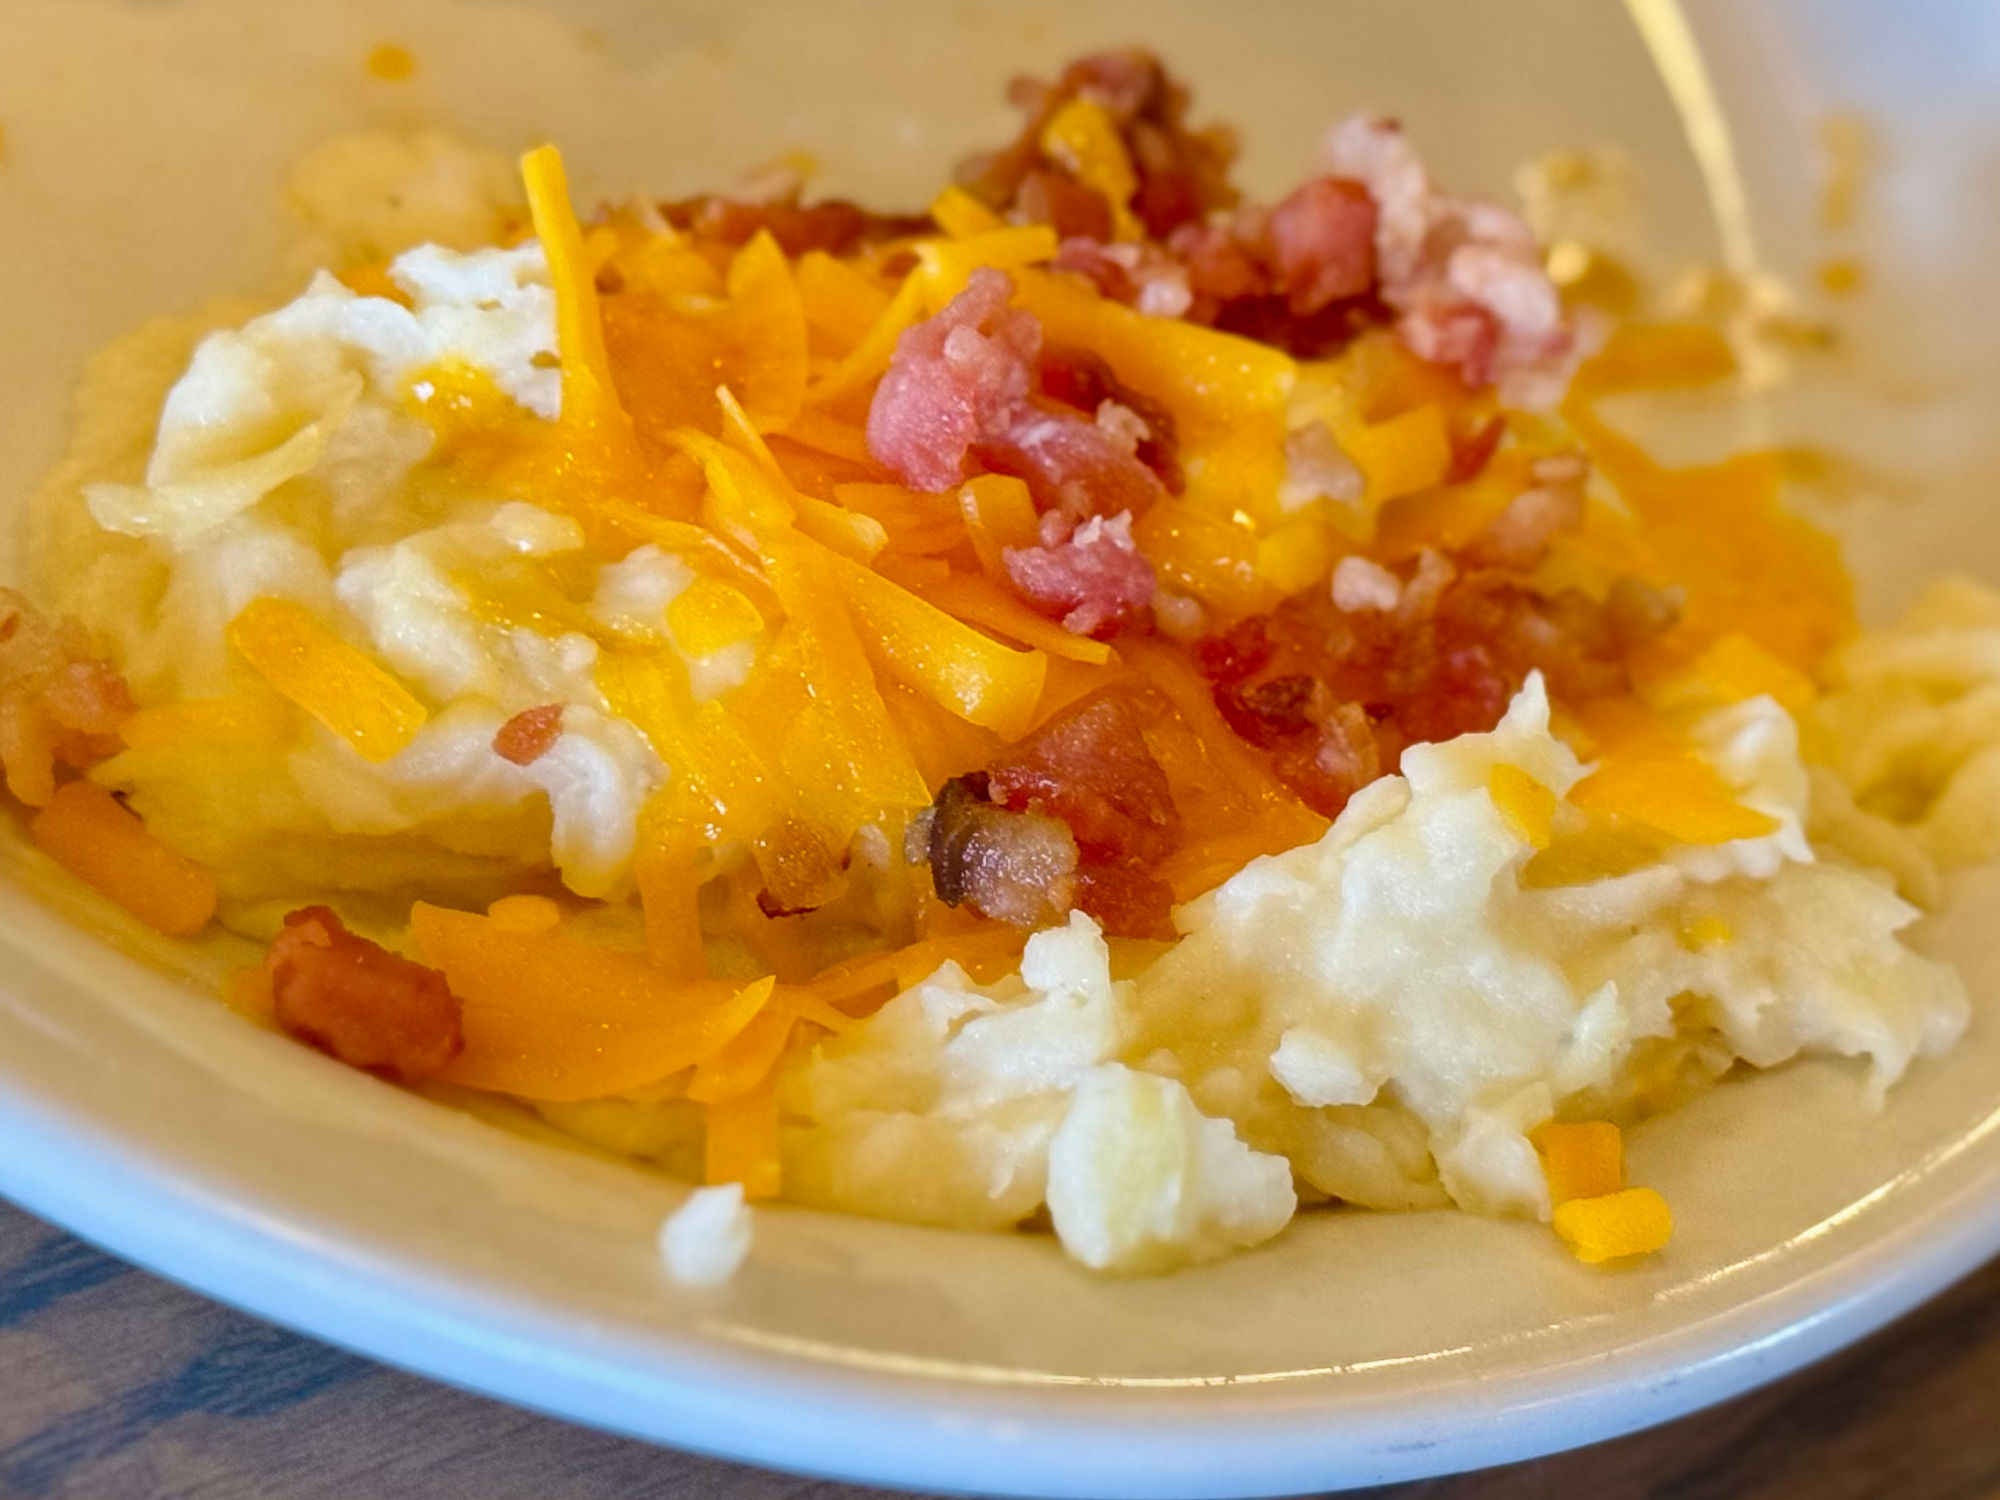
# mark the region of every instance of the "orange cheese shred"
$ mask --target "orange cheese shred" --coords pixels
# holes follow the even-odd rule
[[[248,605],[225,629],[226,642],[276,691],[348,743],[366,761],[381,763],[403,750],[428,719],[428,711],[399,681],[359,650],[343,641],[304,607],[292,601],[264,597]]]
[[[418,903],[412,910],[411,933],[426,962],[440,970],[462,1004],[465,1048],[442,1075],[447,1082],[543,1101],[576,1101],[633,1092],[700,1063],[731,1041],[769,1001],[773,980],[738,987],[724,982],[675,980],[654,968],[642,956],[599,947],[560,929],[522,932],[489,917]]]
[[[58,788],[49,802],[36,813],[29,828],[34,841],[63,867],[147,925],[169,936],[189,936],[201,930],[213,918],[219,898],[215,882],[204,870],[167,847],[136,816],[103,787],[89,780],[74,780]]]
[[[774,1081],[768,1077],[758,1086],[707,1106],[704,1151],[704,1181],[709,1184],[741,1183],[746,1199],[767,1199],[777,1196],[783,1183],[779,1144],[779,1110]]]

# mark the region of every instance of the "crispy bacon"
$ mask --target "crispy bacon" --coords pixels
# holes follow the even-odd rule
[[[984,775],[976,774],[947,781],[933,804],[927,853],[935,892],[948,905],[966,904],[989,917],[1028,929],[1061,922],[1074,903],[1079,849],[1069,829],[1060,819],[1041,813],[1010,810],[987,801]]]
[[[1063,219],[1034,212],[1038,206],[1054,204],[1048,185],[1051,178],[1074,184],[1067,167],[1042,151],[1042,133],[1057,111],[1074,98],[1085,98],[1105,111],[1122,136],[1138,182],[1129,207],[1157,239],[1236,201],[1226,173],[1236,151],[1233,135],[1219,127],[1196,131],[1186,125],[1188,94],[1150,54],[1134,49],[1096,54],[1073,62],[1052,86],[1021,78],[1010,89],[1010,96],[1027,114],[1021,135],[1005,149],[971,158],[959,167],[958,181],[996,210],[1062,225]],[[1108,230],[1092,237],[1109,239]]]
[[[119,751],[118,728],[135,708],[124,678],[109,663],[90,654],[87,639],[73,620],[48,621],[15,592],[0,588],[0,771],[10,792],[27,806],[44,806],[54,794],[61,771],[83,771]]]
[[[1073,634],[1103,637],[1141,618],[1152,599],[1158,582],[1151,564],[1138,549],[1132,537],[1129,512],[1109,518],[1094,517],[1077,524],[1058,511],[1043,516],[1039,545],[1004,551],[1003,562],[1016,589],[1036,608],[1057,619]]]
[[[717,195],[708,195],[659,205],[662,215],[675,227],[701,238],[729,245],[743,245],[761,231],[769,231],[785,254],[793,259],[814,249],[845,256],[864,244],[929,232],[933,227],[928,217],[876,214],[840,198],[802,205],[793,194],[766,201],[749,201]]]
[[[1060,714],[987,766],[988,794],[993,802],[1015,810],[1045,813],[1061,818],[1070,828],[1085,858],[1154,863],[1169,854],[1180,841],[1180,822],[1164,772],[1147,747],[1140,718],[1124,693],[1107,692],[1094,695]]]
[[[1307,181],[1270,211],[1267,227],[1271,258],[1290,311],[1298,317],[1309,317],[1335,302],[1366,295],[1376,279],[1375,235],[1377,214],[1373,200],[1361,184],[1343,178],[1323,177]]]
[[[560,737],[563,708],[561,703],[551,703],[524,710],[507,720],[496,733],[492,742],[493,750],[500,758],[520,767],[532,765],[554,747]]]
[[[1023,478],[1041,511],[1070,520],[1142,513],[1165,494],[1160,478],[1139,456],[1138,433],[1116,423],[1083,419],[1069,412],[1026,407],[1003,428],[980,443],[975,451],[986,469]]]
[[[1086,863],[1078,869],[1075,906],[1093,917],[1109,935],[1170,941],[1176,934],[1171,917],[1174,896],[1170,885],[1128,865]]]
[[[1471,387],[1497,381],[1508,404],[1544,408],[1560,397],[1575,351],[1575,340],[1531,233],[1516,215],[1498,205],[1439,193],[1410,143],[1395,121],[1358,115],[1337,126],[1327,138],[1322,158],[1331,173],[1363,183],[1378,209],[1375,238],[1382,298],[1396,314],[1399,335],[1419,357],[1455,367]]]
[[[871,404],[866,435],[872,456],[911,487],[937,493],[969,477],[974,460],[985,470],[1018,475],[1028,484],[1039,508],[1077,518],[1142,510],[1164,492],[1160,480],[1139,456],[1133,433],[1086,418],[1052,402],[1039,406],[1032,398],[1042,330],[1033,314],[1009,306],[1013,284],[1004,272],[984,267],[973,273],[966,288],[934,317],[904,332]]]
[[[1103,296],[1130,306],[1149,316],[1176,318],[1187,315],[1193,304],[1188,268],[1163,246],[1149,240],[1108,243],[1093,237],[1073,236],[1061,240],[1053,268],[1086,276]]]
[[[1167,490],[1178,494],[1183,486],[1175,420],[1169,408],[1122,382],[1104,359],[1093,352],[1072,346],[1055,345],[1044,348],[1036,364],[1037,389],[1043,396],[1101,419],[1105,403],[1111,402],[1138,417],[1144,435],[1137,435],[1133,454],[1156,474]]]
[[[1009,307],[1013,284],[1003,272],[985,266],[973,271],[965,289],[933,317],[905,330],[871,403],[866,437],[871,455],[910,487],[931,492],[945,491],[968,477],[968,457],[974,445],[1004,438],[1028,408],[1034,360],[1042,342],[1040,323],[1031,313]]]
[[[436,1076],[463,1050],[462,1007],[442,974],[349,931],[332,910],[316,905],[290,913],[266,955],[265,970],[271,983],[276,1019],[285,1030],[347,1064],[407,1083]]]
[[[1179,845],[1182,825],[1163,770],[1146,745],[1141,715],[1126,694],[1113,689],[1077,704],[1001,755],[988,769],[954,780],[938,795],[918,854],[930,862],[939,898],[1027,927],[1060,921],[1074,905],[1090,914],[1115,936],[1171,937],[1172,890],[1149,871]]]
[[[1318,811],[1333,817],[1357,789],[1397,767],[1405,747],[1492,728],[1530,671],[1541,671],[1557,697],[1574,703],[1630,690],[1627,660],[1634,647],[1673,624],[1678,601],[1629,579],[1599,602],[1570,589],[1546,595],[1528,582],[1555,534],[1580,520],[1582,499],[1573,474],[1524,492],[1454,559],[1429,549],[1391,569],[1359,559],[1344,560],[1331,590],[1295,597],[1268,615],[1250,617],[1197,648],[1197,662],[1211,682],[1218,709],[1238,736],[1270,753],[1274,771]]]

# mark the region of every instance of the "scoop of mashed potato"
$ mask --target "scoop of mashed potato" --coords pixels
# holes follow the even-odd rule
[[[793,1196],[849,1211],[988,1230],[1047,1215],[1067,1252],[1094,1268],[1152,1269],[1209,1259],[1275,1235],[1305,1193],[1384,1208],[1454,1203],[1473,1212],[1549,1217],[1547,1185],[1527,1132],[1570,1107],[1630,1112],[1667,1055],[1769,1067],[1806,1052],[1864,1058],[1877,1096],[1915,1057],[1945,1051],[1964,1030],[1968,1002],[1955,972],[1908,949],[1898,935],[1919,913],[1870,874],[1818,859],[1802,833],[1809,787],[1792,718],[1768,698],[1719,709],[1694,727],[1694,739],[1739,800],[1774,819],[1771,833],[1718,846],[1669,846],[1637,870],[1573,885],[1543,885],[1530,868],[1538,849],[1491,794],[1496,767],[1515,767],[1560,798],[1585,770],[1550,730],[1546,694],[1532,678],[1495,731],[1410,749],[1402,772],[1362,791],[1319,842],[1256,861],[1178,915],[1184,938],[1131,980],[1112,980],[1109,951],[1086,916],[1032,939],[1019,976],[983,989],[949,965],[806,1063],[790,1081],[786,1166]]]
[[[98,452],[151,451],[143,465],[102,464],[81,488],[94,528],[64,530],[58,601],[115,650],[140,704],[217,704],[216,732],[153,736],[101,771],[169,842],[218,873],[239,916],[260,899],[309,891],[385,892],[419,886],[469,899],[489,898],[552,864],[578,894],[604,898],[625,891],[641,806],[670,774],[644,736],[606,703],[593,677],[601,649],[623,643],[675,646],[664,609],[695,577],[684,562],[648,545],[608,563],[593,560],[577,522],[427,462],[437,438],[419,407],[437,381],[471,372],[530,421],[556,417],[561,406],[553,295],[540,244],[461,251],[423,244],[388,264],[397,297],[360,294],[323,272],[290,304],[201,338],[165,397],[112,378],[84,397]],[[230,653],[224,626],[255,599],[289,600],[394,672],[425,706],[429,719],[402,753],[373,765],[277,697]],[[528,766],[497,755],[494,734],[517,712],[562,704],[562,736]],[[741,682],[758,646],[748,640],[686,662],[697,699]],[[427,183],[453,163],[420,143],[412,146]],[[390,177],[413,163],[356,150],[340,161],[372,161]],[[475,173],[460,195],[484,204],[490,185]]]

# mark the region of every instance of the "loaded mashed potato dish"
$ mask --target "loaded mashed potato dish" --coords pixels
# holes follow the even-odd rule
[[[1904,942],[1945,868],[2000,849],[2000,596],[1947,581],[1895,631],[1858,633],[1835,544],[1780,507],[1774,454],[1677,469],[1651,459],[1603,411],[1617,393],[1731,380],[1731,344],[1708,327],[1612,321],[1560,293],[1516,214],[1439,187],[1398,125],[1363,115],[1331,130],[1312,176],[1275,204],[1244,203],[1228,182],[1229,134],[1189,125],[1186,93],[1143,53],[1112,53],[1015,90],[1027,127],[908,218],[774,190],[577,212],[552,148],[509,171],[439,138],[350,140],[318,152],[295,192],[327,266],[286,306],[144,328],[103,356],[87,388],[76,450],[42,499],[29,599],[0,593],[0,764],[41,850],[142,920],[174,936],[221,926],[259,945],[228,999],[249,1017],[387,1080],[522,1116],[705,1184],[662,1241],[689,1280],[726,1275],[744,1247],[743,1201],[774,1200],[970,1230],[1044,1229],[1090,1268],[1156,1271],[1251,1248],[1320,1204],[1542,1218],[1586,1261],[1653,1252],[1669,1239],[1668,1205],[1622,1175],[1619,1128],[1731,1070],[1821,1053],[1857,1059],[1871,1100],[1967,1024],[1960,979]]]

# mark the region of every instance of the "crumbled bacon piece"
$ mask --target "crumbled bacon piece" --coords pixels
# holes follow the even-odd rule
[[[1497,205],[1437,192],[1417,153],[1394,121],[1357,115],[1335,128],[1327,139],[1323,159],[1331,173],[1363,183],[1379,211],[1375,235],[1382,298],[1397,315],[1398,334],[1419,357],[1454,366],[1474,388],[1495,381],[1509,405],[1544,408],[1560,397],[1575,350],[1575,340],[1532,236],[1518,216]]]
[[[973,271],[965,289],[933,317],[905,330],[872,401],[866,430],[870,455],[913,488],[933,492],[945,491],[968,477],[967,458],[975,444],[1003,437],[1027,409],[1034,360],[1041,343],[1040,323],[1031,313],[1009,307],[1013,284],[1003,272],[985,266]]]
[[[1127,50],[1095,54],[1072,63],[1053,86],[1017,79],[1009,95],[1028,115],[1021,135],[1005,149],[971,158],[959,167],[958,181],[996,210],[1037,218],[1028,183],[1042,177],[1041,195],[1048,198],[1047,177],[1074,181],[1065,165],[1042,151],[1042,133],[1060,108],[1080,97],[1104,110],[1120,133],[1138,179],[1130,207],[1151,235],[1159,238],[1236,200],[1226,174],[1236,149],[1232,135],[1219,127],[1193,132],[1185,122],[1188,94],[1149,53]]]
[[[1028,172],[1016,194],[1016,210],[1028,220],[1049,224],[1060,237],[1107,242],[1113,238],[1115,220],[1111,205],[1103,195],[1060,172],[1038,169]]]
[[[761,231],[770,232],[783,252],[792,259],[815,249],[842,256],[868,243],[925,233],[933,228],[928,217],[877,214],[836,198],[805,205],[790,194],[767,201],[748,201],[721,196],[706,196],[659,205],[667,222],[700,238],[730,245],[743,245]]]
[[[1036,608],[1057,619],[1073,634],[1102,637],[1141,617],[1153,598],[1157,582],[1154,570],[1132,539],[1130,514],[1091,518],[1076,525],[1058,511],[1043,516],[1039,545],[1004,551],[1003,561],[1013,585]]]
[[[1111,402],[1135,416],[1143,427],[1143,435],[1134,433],[1133,454],[1156,474],[1168,491],[1179,493],[1183,484],[1175,420],[1169,408],[1120,381],[1106,361],[1093,352],[1071,346],[1056,345],[1045,348],[1036,363],[1037,388],[1043,396],[1098,417],[1101,424],[1104,405]]]
[[[1270,210],[1267,228],[1271,257],[1290,312],[1299,317],[1310,316],[1337,301],[1362,296],[1372,288],[1376,274],[1375,236],[1377,211],[1365,187],[1346,179],[1324,177],[1308,181]]]
[[[1074,906],[1094,918],[1105,932],[1115,936],[1169,941],[1177,935],[1171,919],[1173,892],[1168,884],[1127,865],[1087,864],[1078,869]]]
[[[1134,433],[1068,412],[1029,407],[1021,412],[1003,429],[978,444],[977,455],[987,469],[1020,477],[1027,485],[1039,509],[1069,519],[1141,514],[1165,493],[1159,476],[1140,457]]]
[[[1060,714],[987,766],[990,800],[1011,809],[1046,813],[1061,818],[1070,828],[1086,859],[1155,863],[1179,844],[1180,822],[1164,772],[1147,747],[1139,717],[1126,695],[1110,692],[1098,694]]]
[[[1584,498],[1581,488],[1573,484],[1534,486],[1519,493],[1470,540],[1462,555],[1472,565],[1529,573],[1541,563],[1557,534],[1577,529],[1584,516]]]
[[[16,593],[0,588],[0,768],[9,791],[26,806],[45,806],[54,793],[61,770],[83,771],[118,752],[118,728],[135,707],[124,679],[108,662],[92,656],[82,630],[71,620],[46,620]]]
[[[1598,602],[1570,589],[1546,595],[1528,583],[1554,534],[1579,520],[1582,499],[1572,480],[1526,490],[1454,560],[1429,548],[1393,569],[1353,559],[1344,562],[1332,589],[1298,596],[1267,615],[1249,617],[1197,649],[1197,663],[1211,682],[1218,709],[1237,735],[1271,753],[1274,771],[1318,811],[1333,817],[1357,789],[1397,767],[1405,747],[1492,728],[1530,671],[1541,671],[1557,697],[1574,703],[1630,690],[1626,663],[1632,648],[1672,624],[1676,601],[1630,580]]]
[[[349,1065],[409,1083],[436,1076],[463,1050],[462,1007],[442,974],[349,931],[332,910],[319,905],[290,913],[267,953],[264,967],[271,984],[276,1019],[285,1030]]]
[[[1074,905],[1090,914],[1115,936],[1171,937],[1172,890],[1148,871],[1180,844],[1181,823],[1163,770],[1147,746],[1140,714],[1128,696],[1113,690],[1078,703],[1002,754],[987,770],[958,778],[941,791],[917,844],[918,855],[929,859],[938,895],[952,905],[963,901],[988,915],[1029,927],[1060,921]],[[1055,869],[1055,882],[1038,887],[1032,881]]]
[[[1062,239],[1052,267],[1086,276],[1104,297],[1131,306],[1149,317],[1180,318],[1189,312],[1194,300],[1187,267],[1162,246],[1152,241],[1105,242],[1097,238],[1077,236]]]
[[[933,804],[927,852],[935,893],[948,905],[966,904],[985,915],[1024,928],[1044,927],[1062,921],[1074,903],[1079,849],[1069,829],[1060,819],[1041,813],[1012,811],[985,800],[985,777],[976,774],[947,782]]]
[[[1013,284],[1004,272],[984,267],[973,273],[966,288],[934,317],[905,331],[871,404],[866,435],[872,456],[911,487],[937,493],[967,479],[973,458],[988,470],[1018,475],[1027,483],[1040,509],[1078,517],[1142,510],[1164,492],[1159,479],[1139,456],[1130,437],[1055,405],[1039,406],[1031,399],[1042,330],[1033,314],[1009,306]]]
[[[554,747],[560,737],[563,704],[551,703],[524,710],[508,719],[495,734],[492,744],[495,755],[517,766],[525,767],[533,764]]]
[[[1482,472],[1505,436],[1506,424],[1504,417],[1496,415],[1462,428],[1455,422],[1448,436],[1451,447],[1451,461],[1445,476],[1445,483],[1456,484],[1470,480]]]

